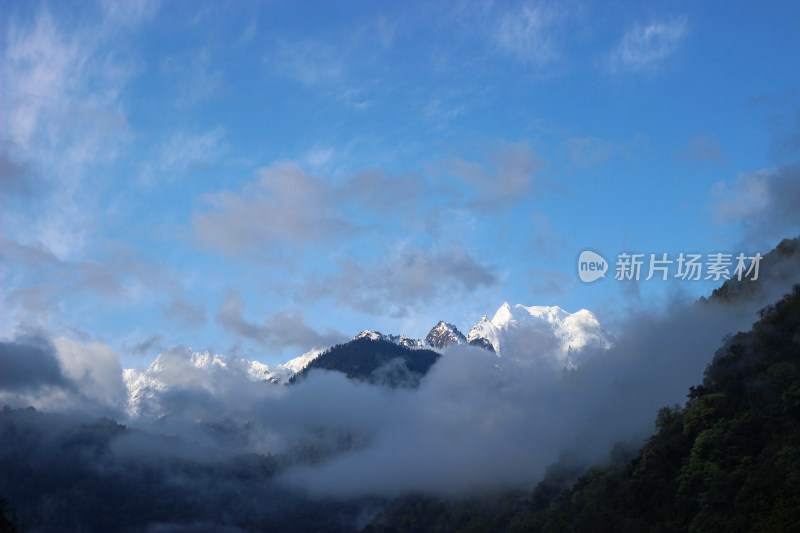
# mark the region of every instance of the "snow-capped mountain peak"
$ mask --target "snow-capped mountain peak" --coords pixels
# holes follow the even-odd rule
[[[367,338],[371,340],[382,340],[384,336],[380,333],[375,331],[369,330],[364,330],[356,335],[353,339]]]
[[[470,345],[490,344],[495,353],[499,355],[500,351],[500,347],[498,333],[498,327],[484,315],[476,325],[472,327],[467,336],[467,340]],[[498,312],[503,309],[503,306]]]
[[[569,367],[574,367],[581,351],[590,347],[608,349],[611,345],[611,336],[600,324],[592,313],[585,309],[570,313],[557,306],[526,306],[519,304],[512,306],[506,301],[489,321],[485,315],[471,330],[467,337],[469,344],[490,343],[497,354],[523,361],[541,357],[546,353],[554,355],[556,361]]]
[[[512,308],[508,302],[504,302],[494,315],[491,321],[494,325],[500,326],[508,323],[514,321],[514,316]]]
[[[442,321],[440,321],[432,328],[424,340],[429,346],[440,349],[443,349],[452,344],[465,344],[467,340],[465,336],[458,329],[454,324]]]
[[[304,369],[311,362],[324,352],[327,348],[315,348],[285,363],[281,366],[295,373],[298,373]]]

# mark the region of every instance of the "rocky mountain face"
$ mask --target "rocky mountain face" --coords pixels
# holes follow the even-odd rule
[[[466,338],[457,328],[454,324],[441,321],[432,328],[425,339],[425,343],[429,346],[439,349],[443,349],[452,344],[464,344],[467,342]]]

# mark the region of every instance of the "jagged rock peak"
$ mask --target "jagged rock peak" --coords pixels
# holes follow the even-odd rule
[[[442,321],[440,321],[433,327],[425,338],[425,342],[430,346],[440,349],[442,349],[452,344],[466,344],[466,337],[457,328],[454,324]]]

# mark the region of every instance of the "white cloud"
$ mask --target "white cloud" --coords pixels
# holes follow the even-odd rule
[[[175,133],[165,141],[155,162],[144,166],[141,179],[146,184],[160,183],[164,181],[175,181],[197,171],[210,167],[226,150],[225,137],[225,130],[221,127],[217,127],[202,134],[194,135],[184,131]]]
[[[625,69],[639,71],[654,68],[660,63],[676,51],[688,33],[687,21],[685,17],[678,17],[667,20],[646,25],[636,24],[627,31],[619,44],[610,57],[612,69]]]
[[[493,32],[493,37],[496,44],[501,50],[514,56],[520,61],[540,68],[558,59],[560,55],[558,34],[559,24],[563,17],[563,13],[541,3],[526,3],[516,10],[507,12],[499,17]]]
[[[238,44],[243,45],[249,43],[257,36],[258,32],[258,27],[257,20],[254,19],[250,22],[242,33],[238,41]]]
[[[369,437],[363,448],[339,455],[318,465],[292,467],[281,476],[283,480],[322,495],[399,494],[417,492],[451,495],[490,488],[528,487],[542,476],[548,466],[566,454],[578,463],[593,464],[603,460],[616,442],[636,440],[652,432],[652,422],[659,407],[683,400],[689,386],[697,382],[724,334],[749,324],[753,310],[678,307],[664,317],[638,316],[625,324],[614,346],[609,351],[590,350],[583,365],[567,379],[547,362],[554,356],[547,345],[535,342],[519,343],[531,358],[531,367],[506,358],[499,358],[475,347],[455,346],[445,352],[416,390],[385,394],[365,386],[342,387],[348,382],[336,375],[312,374],[307,382],[287,392],[287,408],[300,411],[296,406],[314,406],[309,414],[324,420],[352,417],[347,427],[356,427]],[[301,420],[304,415],[292,413],[292,420]],[[316,401],[304,400],[305,394],[314,395]]]
[[[3,98],[8,118],[7,133],[14,148],[32,157],[57,157],[63,166],[65,152],[73,158],[67,162],[79,164],[103,155],[98,147],[109,150],[109,135],[128,125],[119,108],[119,96],[123,85],[135,70],[107,47],[107,40],[113,35],[108,20],[76,29],[64,27],[48,10],[42,9],[32,25],[10,22],[4,60],[4,84]],[[76,129],[75,120],[82,121]],[[60,149],[57,154],[51,153],[54,149]],[[77,128],[81,135],[74,134]]]
[[[307,152],[304,158],[306,163],[312,168],[316,169],[324,167],[330,163],[334,156],[334,150],[329,147],[316,146]]]
[[[101,5],[109,21],[117,24],[115,25],[130,26],[135,25],[154,16],[160,7],[160,0],[127,0],[123,2],[112,0],[102,0]]]
[[[186,171],[206,164],[220,153],[220,145],[224,136],[224,131],[220,126],[201,135],[192,135],[182,132],[175,135],[168,141],[163,151],[163,164],[168,169],[178,169]]]
[[[127,391],[122,378],[122,367],[117,354],[107,345],[96,343],[85,345],[65,337],[54,338],[53,343],[56,349],[56,354],[64,374],[76,384],[81,394],[91,400],[98,402],[102,405],[117,408],[123,408],[127,398]]]
[[[298,253],[298,247],[308,244],[324,245],[341,244],[339,238],[346,235],[349,242],[359,237],[359,232],[369,226],[396,226],[407,221],[434,203],[442,204],[441,198],[448,199],[454,191],[444,191],[416,172],[395,176],[376,169],[358,171],[340,180],[312,175],[292,161],[278,162],[258,171],[259,180],[244,185],[241,192],[222,191],[205,196],[212,209],[196,212],[193,222],[194,237],[201,246],[235,255],[252,254],[261,255],[266,248],[272,256],[280,255],[283,245],[291,244]],[[514,177],[503,174],[500,186]],[[324,152],[320,158],[328,157]]]
[[[122,28],[136,24],[139,10],[135,10],[127,21],[118,20],[115,10],[104,12],[104,18],[87,8],[85,23],[76,26],[70,25],[46,8],[39,8],[32,19],[10,18],[4,23],[7,39],[0,62],[4,81],[2,101],[6,119],[2,149],[7,152],[6,158],[26,168],[37,188],[33,196],[40,205],[34,218],[17,211],[13,227],[6,226],[6,231],[15,233],[30,241],[42,241],[61,258],[77,255],[89,239],[93,206],[87,204],[93,197],[86,189],[93,190],[95,176],[87,174],[87,167],[109,164],[116,159],[121,149],[131,138],[130,127],[123,111],[120,96],[124,86],[137,69],[134,62],[111,41],[118,37]]]

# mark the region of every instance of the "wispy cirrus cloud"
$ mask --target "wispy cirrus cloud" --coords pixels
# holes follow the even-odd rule
[[[675,17],[645,25],[637,23],[627,30],[618,46],[612,51],[609,57],[609,65],[613,71],[629,70],[634,71],[644,71],[656,68],[667,58],[676,52],[688,33],[688,25],[686,17]]]
[[[169,136],[160,147],[154,160],[143,165],[141,179],[144,184],[149,185],[157,183],[177,181],[195,172],[209,168],[224,154],[227,148],[224,129],[218,126],[203,133],[193,134],[186,131],[179,131]]]
[[[561,55],[561,25],[565,17],[565,13],[551,5],[540,2],[527,2],[517,8],[509,10],[499,15],[492,31],[493,40],[498,49],[516,58],[517,60],[535,67],[543,67],[559,59]]]
[[[32,17],[9,16],[3,23],[5,40],[0,61],[4,83],[1,99],[5,117],[2,144],[3,158],[26,170],[27,180],[37,187],[34,196],[40,209],[32,216],[18,210],[15,225],[5,229],[24,235],[26,240],[41,240],[62,259],[81,253],[90,237],[91,215],[96,210],[88,204],[93,196],[86,191],[98,185],[99,179],[86,171],[89,167],[111,164],[132,138],[131,128],[124,111],[121,95],[125,86],[139,68],[126,49],[114,40],[137,26],[157,9],[157,4],[137,1],[124,9],[113,4],[106,4],[98,11],[86,5],[84,23],[73,27],[60,14],[61,5],[40,6]]]
[[[128,26],[134,25],[152,18],[159,9],[161,4],[161,0],[132,0],[124,2],[119,2],[112,0],[102,0],[100,4],[104,13],[109,21],[117,25]]]
[[[100,18],[94,18],[78,28],[69,27],[47,8],[40,8],[32,20],[9,19],[6,24],[7,41],[3,51],[4,90],[2,95],[7,115],[7,135],[14,149],[39,156],[58,148],[65,149],[59,154],[62,165],[65,151],[77,163],[85,162],[83,158],[95,158],[108,152],[109,132],[128,125],[120,108],[120,94],[125,84],[137,70],[131,61],[109,44],[125,28],[134,28],[141,20],[150,16],[158,5],[152,2],[131,2],[131,9],[123,9],[111,2]],[[88,147],[101,142],[103,150],[86,151]]]
[[[262,64],[271,73],[298,83],[308,88],[332,96],[338,101],[353,109],[364,110],[373,104],[369,89],[375,80],[369,81],[374,73],[363,69],[362,62],[366,56],[372,56],[372,50],[366,52],[355,35],[346,35],[335,41],[328,41],[318,38],[298,40],[288,39],[280,39],[262,59]]]

